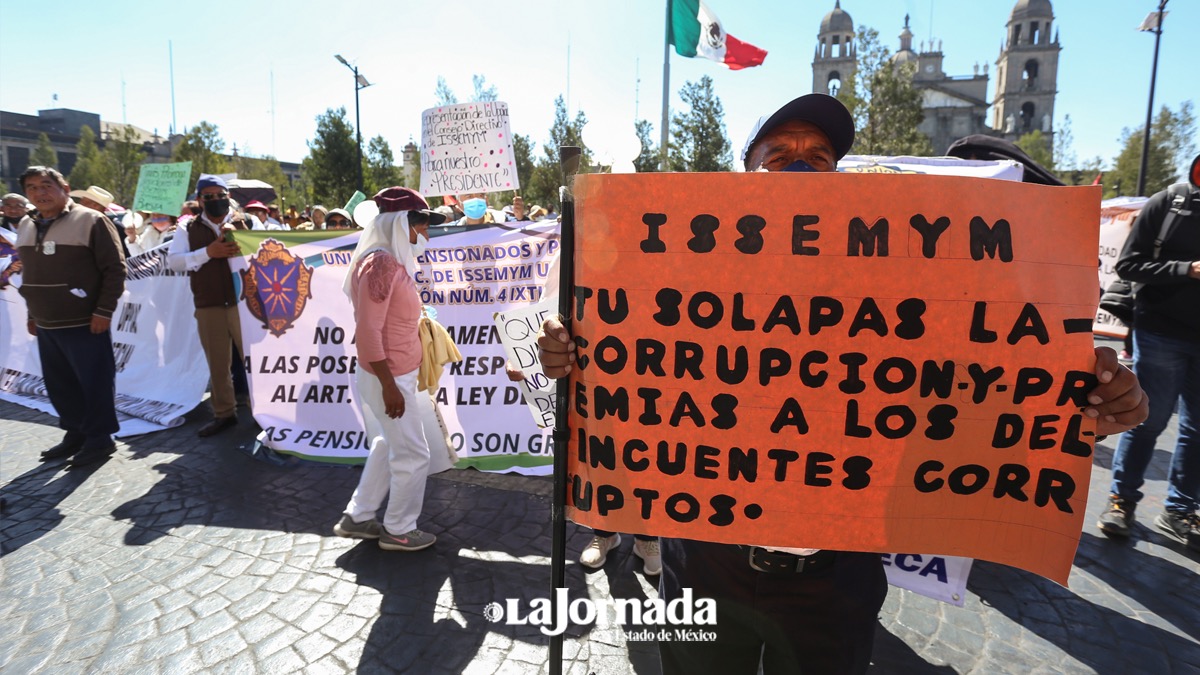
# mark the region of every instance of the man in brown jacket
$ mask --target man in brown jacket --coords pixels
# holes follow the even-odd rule
[[[200,437],[212,436],[237,424],[236,401],[231,372],[232,346],[236,345],[238,353],[243,353],[239,313],[229,258],[239,255],[238,245],[226,240],[225,232],[234,229],[247,229],[241,216],[232,211],[227,184],[220,177],[204,174],[197,181],[197,195],[204,212],[178,231],[171,243],[168,255],[168,264],[172,270],[189,273],[200,340],[210,371],[213,420],[198,430]]]
[[[17,245],[24,268],[20,292],[28,305],[28,331],[37,337],[40,361],[47,392],[66,434],[62,442],[42,453],[43,461],[70,457],[73,468],[107,458],[116,449],[111,436],[119,430],[115,407],[115,364],[110,327],[112,315],[124,290],[126,271],[124,256],[114,227],[102,213],[71,202],[67,180],[53,168],[32,165],[20,175],[21,187],[38,211],[18,224]]]

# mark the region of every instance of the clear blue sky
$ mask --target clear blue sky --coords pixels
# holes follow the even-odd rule
[[[584,137],[602,152],[625,155],[634,144],[634,113],[658,126],[661,111],[664,7],[662,0],[496,0],[285,2],[135,2],[129,1],[36,3],[0,0],[0,109],[31,114],[54,105],[97,112],[106,120],[127,122],[165,134],[172,122],[168,40],[173,42],[177,126],[186,127],[205,119],[216,124],[229,145],[253,155],[273,154],[286,161],[302,160],[318,114],[330,107],[346,106],[353,122],[354,96],[351,73],[332,56],[340,52],[375,85],[361,92],[363,137],[383,134],[397,154],[410,137],[419,138],[420,111],[433,105],[436,78],[443,75],[462,101],[470,98],[472,74],[483,74],[509,104],[514,132],[531,135],[539,145],[547,140],[555,96],[568,93],[571,111],[582,109],[591,121]],[[1134,29],[1158,3],[1154,0],[1053,0],[1062,47],[1055,126],[1070,114],[1077,156],[1112,162],[1122,128],[1140,126],[1145,116],[1154,37]],[[708,0],[729,33],[770,52],[763,67],[734,72],[702,59],[671,58],[672,105],[683,82],[709,74],[725,107],[728,130],[736,152],[755,119],[811,88],[811,61],[820,20],[833,6],[833,0]],[[995,64],[1014,0],[843,0],[856,25],[873,26],[894,52],[906,12],[910,14],[915,43],[931,37],[942,40],[947,74],[968,75],[975,63],[991,63],[990,97],[995,88]],[[1155,108],[1198,98],[1194,43],[1200,24],[1200,1],[1171,0],[1160,57]]]

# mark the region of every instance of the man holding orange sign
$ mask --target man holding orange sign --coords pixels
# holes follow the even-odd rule
[[[772,536],[787,540],[767,526],[762,503],[783,513],[768,514],[782,525],[789,522],[787,503],[802,503],[810,515],[822,512],[803,495],[824,495],[833,484],[857,494],[873,480],[877,485],[896,478],[881,468],[891,458],[882,453],[875,455],[876,473],[870,474],[871,459],[854,455],[838,461],[824,449],[834,449],[835,443],[804,447],[807,457],[788,449],[757,450],[743,446],[754,439],[731,438],[731,433],[749,437],[755,419],[769,423],[773,434],[788,430],[801,437],[809,432],[801,405],[790,396],[774,417],[762,418],[764,388],[781,372],[816,390],[833,377],[834,354],[813,351],[825,336],[816,337],[818,321],[831,331],[871,332],[891,338],[915,339],[925,332],[934,333],[945,325],[924,324],[926,304],[915,298],[894,302],[900,291],[888,288],[869,291],[879,295],[878,301],[863,297],[862,282],[847,278],[828,281],[839,291],[798,306],[789,295],[775,296],[763,289],[794,266],[814,263],[814,258],[771,259],[760,255],[755,264],[741,269],[672,269],[674,285],[685,286],[682,277],[722,286],[723,294],[705,291],[689,293],[669,288],[653,293],[634,286],[591,298],[589,288],[577,288],[578,306],[576,321],[594,318],[583,313],[584,302],[599,313],[600,330],[589,329],[590,345],[572,338],[558,321],[546,321],[539,339],[543,369],[548,377],[563,377],[579,366],[579,382],[572,381],[572,421],[587,418],[601,430],[592,435],[582,430],[570,454],[578,472],[571,489],[574,512],[593,526],[608,507],[613,528],[636,532],[638,506],[648,522],[647,512],[662,508],[670,518],[659,521],[679,532],[697,533],[697,538],[663,538],[663,568],[660,596],[665,602],[680,598],[687,587],[697,596],[717,599],[716,641],[705,643],[659,642],[664,673],[755,673],[761,665],[764,672],[863,673],[869,664],[877,615],[886,594],[885,578],[876,543],[864,543],[858,552],[804,548],[764,547],[696,540],[715,531],[727,541],[760,541]],[[853,120],[838,100],[817,93],[800,97],[758,123],[744,149],[743,158],[747,171],[832,173],[853,142]],[[1105,435],[1130,429],[1146,417],[1146,402],[1132,372],[1119,366],[1113,350],[1097,348],[1094,372],[1100,384],[1091,389],[1055,381],[1062,389],[1058,406],[1079,404],[1071,423],[1078,435],[1091,435],[1081,420],[1084,416],[1095,421],[1096,434]],[[1070,512],[1080,498],[1064,488],[1069,476],[1048,465],[1056,460],[1047,460],[1040,477],[1032,478],[1029,466],[1002,464],[996,474],[996,496]],[[620,267],[620,255],[667,253],[667,235],[677,236],[681,228],[669,229],[667,214],[644,213],[641,220],[648,228],[647,237],[632,248],[616,234],[594,250],[581,253],[585,268],[605,270]],[[741,397],[722,392],[712,398],[688,395],[688,387],[700,391],[706,375],[701,341],[714,330],[742,331],[723,345],[727,357],[748,345],[758,356],[758,389],[734,361],[717,356],[716,377]],[[943,468],[935,461],[924,461],[916,471],[915,486],[908,487],[906,508],[916,503],[911,494],[979,490],[987,475]],[[644,331],[628,349],[629,373],[623,372],[621,335],[614,335],[637,301],[660,308],[648,328],[685,338],[673,343]],[[1005,337],[987,329],[978,302],[971,322],[972,342],[998,344],[975,349],[983,355],[1022,342],[1026,328],[1043,323],[1041,317],[1023,316]],[[726,237],[719,255],[755,255],[764,250],[764,218],[748,215],[738,220],[737,231],[741,236],[731,248]],[[845,436],[862,447],[885,444],[891,438],[887,420],[871,429],[865,415],[852,422],[851,408],[846,407]],[[774,497],[734,507],[733,498],[721,493],[704,503],[715,512],[698,517],[699,501],[693,495],[726,479],[731,490],[739,482],[754,484],[740,487],[739,498],[773,491]],[[694,217],[686,247],[695,254],[713,253],[718,219],[707,215]],[[791,256],[815,256],[818,233],[806,227],[817,220],[799,214],[792,223]],[[640,487],[625,473],[648,470],[668,474],[681,491],[660,500],[658,491]],[[930,407],[921,428],[928,439],[945,440],[954,429],[940,416],[949,405]],[[858,382],[857,368],[862,367],[862,380],[868,380],[864,355],[847,351],[839,359],[848,371],[838,389],[847,394]],[[1015,428],[1025,423],[1020,416],[1002,412],[994,443],[997,448],[1009,448],[1021,434]],[[1050,372],[1029,369],[1021,398],[1036,390],[1044,394],[1050,391]],[[808,411],[819,439],[833,427],[816,423],[821,405],[842,394],[831,390],[832,395],[814,397]],[[636,421],[648,420],[644,437],[620,436],[632,400]],[[767,326],[788,328],[795,337],[807,331],[805,342],[793,341],[780,350],[780,339],[758,335],[771,331]],[[679,187],[682,177],[661,176],[647,193],[664,196]],[[658,430],[690,444],[659,442],[657,454],[646,447]],[[1072,466],[1088,465],[1081,449],[1064,443],[1061,452],[1071,455]],[[673,370],[676,385],[655,388],[649,378]],[[906,378],[892,380],[876,371],[875,385],[892,389]],[[611,377],[590,382],[582,370],[590,366]],[[915,361],[896,357],[893,374],[904,372]],[[937,530],[932,521],[912,520],[909,529]],[[617,232],[622,224],[611,218],[603,236]],[[884,514],[891,508],[876,495],[873,507]],[[845,529],[841,538],[847,547],[858,534]],[[847,523],[866,522],[837,514],[827,518]],[[742,537],[734,521],[759,534]],[[593,494],[591,474],[603,476],[610,484],[597,483]],[[581,188],[580,206],[596,196]],[[913,229],[936,225],[913,217]],[[690,322],[695,329],[690,336],[676,327]],[[743,447],[719,448],[722,437]],[[1030,428],[1030,448],[1043,440]],[[900,254],[880,265],[905,264]],[[622,403],[616,392],[638,392]],[[719,199],[710,206],[697,205],[699,212],[718,207]],[[729,292],[754,286],[757,293]],[[615,446],[620,463],[608,460]],[[1090,444],[1076,440],[1090,456]],[[591,351],[576,353],[576,342]],[[615,445],[610,430],[625,442]],[[629,300],[623,305],[619,300],[626,289]],[[903,345],[909,356],[921,352]],[[990,404],[989,410],[1003,411],[1002,406]],[[674,359],[664,370],[662,363],[666,358]],[[797,316],[805,316],[804,332]],[[678,237],[669,245],[680,249]],[[924,257],[951,247],[947,244]],[[644,527],[652,530],[657,526],[649,521]],[[970,264],[969,258],[952,264]],[[785,484],[784,473],[793,474]],[[792,353],[807,347],[808,353]]]

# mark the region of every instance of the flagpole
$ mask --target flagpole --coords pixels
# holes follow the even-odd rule
[[[670,72],[669,67],[672,9],[672,0],[666,0],[666,13],[664,47],[663,82],[660,153],[660,170],[664,172],[668,171],[669,119]]]

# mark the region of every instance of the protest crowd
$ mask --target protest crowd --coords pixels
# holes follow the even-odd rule
[[[444,373],[474,367],[458,352],[462,334],[439,324],[422,292],[438,237],[450,232],[511,231],[543,225],[557,242],[569,204],[527,204],[517,191],[442,193],[440,205],[411,187],[392,186],[337,206],[241,200],[224,176],[201,174],[169,212],[118,204],[105,185],[71,185],[55,168],[33,165],[20,174],[22,193],[4,194],[0,235],[7,263],[0,271],[0,292],[21,294],[46,393],[64,433],[61,442],[41,452],[42,461],[77,468],[104,462],[117,450],[118,412],[119,386],[119,347],[114,351],[118,304],[134,272],[159,255],[165,274],[186,277],[200,352],[185,356],[205,372],[211,415],[195,430],[198,437],[214,437],[238,425],[238,407],[253,413],[275,401],[244,365],[264,361],[243,307],[259,292],[263,327],[282,336],[264,286],[250,288],[255,272],[311,243],[337,240],[339,248],[323,253],[326,266],[339,259],[340,297],[320,296],[320,303],[338,303],[353,320],[342,328],[355,337],[346,354],[355,358],[345,408],[362,420],[362,474],[342,513],[329,514],[331,535],[376,541],[386,551],[416,552],[437,545],[422,516],[426,481],[438,459],[422,412]],[[1140,211],[1115,265],[1120,278],[1131,282],[1132,368],[1122,365],[1115,350],[1096,346],[1078,407],[1097,440],[1122,433],[1113,460],[1110,506],[1095,526],[1112,538],[1130,537],[1148,466],[1156,450],[1172,451],[1168,499],[1152,525],[1183,547],[1200,550],[1200,237],[1200,179],[1194,163],[1191,182],[1156,193]],[[715,639],[707,642],[664,641],[658,646],[663,673],[862,673],[871,662],[876,621],[889,589],[880,551],[784,546],[751,537],[738,543],[632,531],[633,550],[664,601],[696,597],[715,599]],[[796,186],[834,174],[855,143],[855,121],[840,100],[809,93],[763,115],[748,133],[739,158],[744,173],[797,173]],[[576,285],[577,315],[552,313],[534,324],[538,370],[551,380],[581,376],[573,397],[587,390],[593,401],[575,402],[575,413],[590,405],[603,418],[605,390],[585,378],[607,365],[595,333],[580,333],[579,320],[597,303],[602,320],[621,303]],[[948,154],[964,160],[1003,160],[1023,165],[1025,183],[1061,184],[1014,144],[973,135],[953,144]],[[595,529],[578,562],[591,569],[602,568],[624,534],[615,524]],[[546,255],[547,271],[530,297],[558,303],[560,259]],[[617,243],[650,254],[671,228],[645,214],[650,237]],[[499,371],[515,386],[535,376],[509,353]],[[1174,450],[1155,444],[1175,413],[1181,429]],[[714,417],[695,440],[717,444],[721,407],[714,397]],[[802,354],[802,335],[774,357],[776,366]],[[820,485],[828,467],[808,459],[808,485]],[[676,309],[699,325],[710,317],[679,300]],[[701,253],[704,222],[693,220],[691,252]],[[706,413],[677,408],[671,424]],[[589,511],[576,483],[571,500],[581,513]],[[651,383],[655,368],[638,361],[639,375]],[[765,321],[788,325],[788,311],[778,311]],[[751,238],[754,223],[744,218],[737,231]],[[580,440],[578,461],[598,447]],[[863,308],[855,319],[872,326],[871,311]],[[639,340],[639,360],[655,347]],[[814,242],[795,234],[797,251]],[[268,424],[260,420],[266,442],[274,440]],[[698,444],[695,474],[705,471]],[[314,274],[304,263],[285,270]],[[316,283],[308,278],[266,284]],[[675,364],[678,378],[692,366]]]

